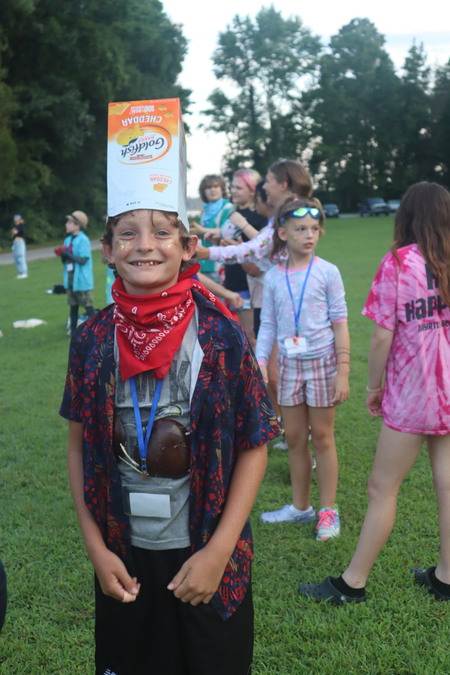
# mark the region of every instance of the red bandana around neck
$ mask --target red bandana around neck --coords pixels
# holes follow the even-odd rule
[[[131,295],[126,292],[121,278],[117,277],[112,287],[112,294],[115,304],[113,320],[117,327],[116,336],[119,353],[119,364],[121,376],[124,381],[137,373],[152,370],[155,378],[160,379],[164,378],[170,368],[175,354],[179,348],[195,309],[192,289],[197,290],[229,318],[233,318],[231,313],[222,302],[196,279],[191,278],[199,271],[199,265],[195,264],[180,274],[177,283],[163,292],[152,295]]]

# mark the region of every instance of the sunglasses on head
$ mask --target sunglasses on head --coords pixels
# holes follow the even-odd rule
[[[299,208],[287,214],[283,217],[279,218],[279,222],[280,224],[284,223],[287,219],[292,218],[296,218],[301,219],[309,215],[315,220],[319,220],[321,217],[321,211],[316,207],[299,207]]]

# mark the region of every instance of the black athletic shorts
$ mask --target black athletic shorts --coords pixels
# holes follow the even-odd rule
[[[136,575],[141,585],[140,594],[134,603],[122,603],[104,595],[96,578],[96,675],[204,675],[248,675],[251,670],[253,646],[253,604],[250,584],[243,602],[233,615],[224,622],[210,604],[191,605],[180,601],[166,587],[190,554],[190,549],[155,551],[133,548]]]

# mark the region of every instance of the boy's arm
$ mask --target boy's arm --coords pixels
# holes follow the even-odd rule
[[[266,468],[267,460],[267,444],[256,448],[239,452],[233,474],[224,510],[217,528],[206,546],[192,555],[183,565],[168,586],[181,601],[195,605],[209,602],[218,588],[226,566],[232,554],[253,505]]]
[[[75,507],[87,552],[99,580],[103,593],[122,602],[131,602],[135,600],[139,592],[139,585],[136,580],[130,577],[124,564],[117,555],[110,551],[106,546],[100,531],[84,501],[84,488],[82,450],[82,440],[83,436],[82,423],[69,421],[69,437],[67,461],[70,486]]]
[[[347,321],[339,321],[337,322],[332,322],[332,328],[334,333],[336,356],[336,375],[334,381],[334,403],[341,403],[347,400],[349,396],[349,383],[350,361],[350,339]]]

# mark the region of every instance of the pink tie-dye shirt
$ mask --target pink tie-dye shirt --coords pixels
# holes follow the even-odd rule
[[[394,332],[386,369],[382,408],[382,412],[385,424],[393,429],[409,433],[442,435],[450,433],[450,309],[445,306],[440,296],[436,281],[432,276],[417,245],[411,244],[397,250],[398,261],[392,252],[385,256],[378,270],[362,313],[384,328]]]

